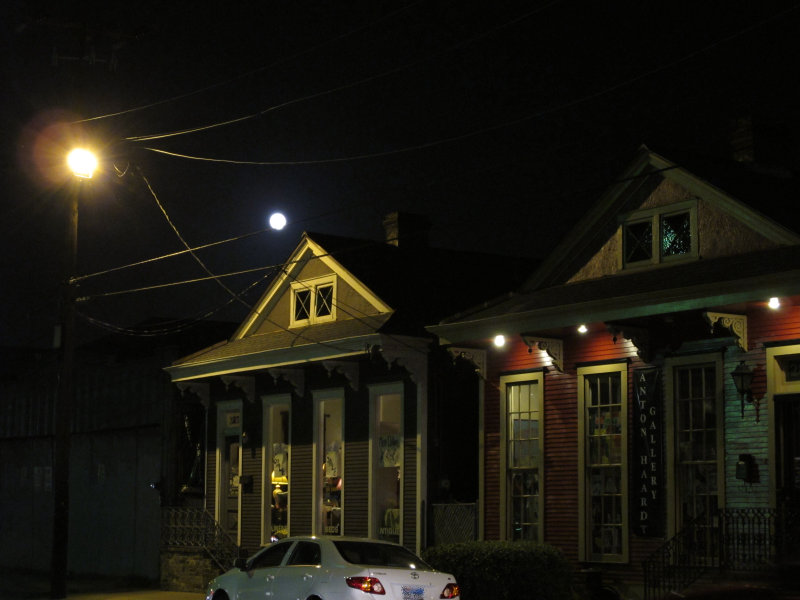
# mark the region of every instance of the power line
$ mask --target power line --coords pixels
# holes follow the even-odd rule
[[[458,141],[513,126],[571,108],[604,96],[661,72],[675,67],[713,49],[782,17],[798,8],[800,4],[794,5],[713,42],[697,50],[687,53],[681,57],[599,90],[564,103],[513,119],[460,134],[392,150],[341,157],[287,161],[251,161],[197,156],[167,151],[159,148],[145,147],[144,150],[173,157],[206,162],[258,166],[285,166],[330,164],[378,158],[417,151]],[[310,96],[315,97],[351,86],[341,86],[331,90]],[[392,73],[407,67],[399,67],[385,73]],[[380,74],[362,81],[368,81],[385,75]],[[143,136],[139,138],[128,138],[144,141],[147,137]],[[263,113],[257,113],[246,118],[258,116]],[[190,133],[197,130],[186,130]],[[281,106],[295,102],[291,101]],[[182,131],[174,134],[181,135]]]
[[[105,119],[125,115],[170,103],[227,85],[244,78],[293,60],[318,50],[362,31],[368,29],[381,22],[397,15],[420,3],[423,0],[418,0],[407,5],[390,12],[374,21],[334,37],[327,41],[273,62],[267,65],[256,68],[232,78],[203,87],[196,90],[144,105],[116,112],[75,121],[75,124]]]
[[[268,113],[291,105],[332,94],[390,76],[402,71],[407,70],[441,55],[453,52],[508,27],[512,26],[533,15],[563,1],[564,0],[553,0],[553,1],[499,25],[493,27],[458,43],[424,57],[379,73],[332,88],[287,101],[251,114],[211,124],[165,133],[127,137],[125,141],[143,142],[196,133],[230,125],[263,116]]]

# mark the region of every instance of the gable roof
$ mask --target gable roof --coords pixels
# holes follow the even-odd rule
[[[306,232],[285,266],[281,275],[273,279],[256,305],[231,338],[173,363],[167,370],[175,381],[345,356],[362,353],[367,345],[382,345],[388,335],[431,337],[424,326],[508,288],[518,286],[535,266],[529,259],[502,257],[486,253],[457,251],[423,246],[406,247],[366,240],[318,233]],[[318,258],[340,277],[344,279],[375,308],[375,314],[365,316],[346,313],[336,321],[294,328],[281,327],[268,333],[259,333],[258,327],[287,291],[310,256]]]
[[[708,162],[712,175],[700,178],[681,163],[670,161],[642,146],[633,163],[527,281],[515,292],[445,319],[427,329],[452,343],[491,337],[498,333],[553,330],[583,322],[620,320],[640,316],[726,305],[800,293],[800,234],[786,212],[787,201],[797,196],[791,179],[782,174],[778,178],[744,165],[727,165],[723,168]],[[570,282],[570,278],[581,269],[616,232],[621,224],[620,216],[639,207],[663,178],[668,178],[773,242],[772,247],[739,254],[664,265],[651,269],[623,270],[610,275]],[[720,187],[724,183],[734,186],[734,193]]]
[[[527,291],[564,283],[586,263],[591,257],[614,233],[619,225],[619,216],[624,212],[634,210],[663,178],[672,180],[765,236],[782,244],[800,244],[800,219],[793,210],[785,210],[797,197],[797,182],[786,172],[761,169],[755,165],[688,155],[682,156],[680,160],[669,160],[642,145],[633,161],[617,180],[586,213],[575,227],[542,263],[537,271],[526,281],[520,290]]]

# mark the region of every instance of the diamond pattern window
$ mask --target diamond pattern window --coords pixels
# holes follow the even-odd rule
[[[690,201],[677,204],[640,211],[628,216],[622,226],[622,262],[624,268],[631,268],[658,265],[669,261],[693,258],[698,257],[696,221],[696,201]]]
[[[334,320],[336,310],[335,295],[336,283],[333,276],[319,279],[293,282],[292,288],[291,326],[304,326]]]

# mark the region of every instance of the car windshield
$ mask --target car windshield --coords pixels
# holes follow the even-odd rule
[[[364,541],[350,541],[342,540],[333,542],[343,559],[350,563],[362,565],[431,570],[432,568],[411,552],[400,546],[388,544]]]

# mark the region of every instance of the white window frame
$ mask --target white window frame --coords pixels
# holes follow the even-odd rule
[[[404,429],[405,402],[403,382],[394,382],[385,384],[369,385],[370,416],[369,431],[369,464],[371,465],[369,474],[370,482],[368,494],[368,501],[369,507],[368,512],[369,526],[368,531],[371,538],[379,539],[379,531],[376,530],[375,505],[376,500],[374,495],[375,487],[373,480],[380,456],[379,441],[377,431],[379,418],[378,409],[378,401],[381,396],[400,394],[401,410],[400,434],[401,442],[400,484],[401,484],[399,499],[400,529],[400,537],[399,544],[403,543],[403,513],[404,488],[406,484],[404,478],[404,462],[403,458],[405,434]]]
[[[217,403],[216,451],[215,480],[215,519],[219,524],[223,523],[224,516],[221,509],[227,505],[227,499],[223,498],[225,491],[225,483],[221,479],[223,454],[225,450],[225,428],[224,420],[227,412],[239,412],[238,434],[240,439],[240,448],[237,469],[240,477],[242,470],[242,450],[241,437],[243,429],[243,402],[239,400],[226,400]],[[241,485],[237,497],[237,512],[239,516],[237,526],[236,543],[241,545],[241,528],[242,500]]]
[[[716,396],[717,458],[717,484],[719,506],[726,506],[725,493],[726,489],[725,468],[726,457],[725,452],[725,409],[724,402],[725,396],[724,365],[723,356],[717,352],[666,358],[664,368],[665,390],[665,416],[667,428],[666,448],[667,452],[667,489],[669,494],[667,502],[667,532],[669,536],[677,535],[678,517],[675,511],[679,508],[678,459],[678,451],[676,443],[676,421],[677,415],[674,397],[675,368],[698,366],[709,364],[715,364],[716,386]]]
[[[697,200],[690,200],[682,202],[638,211],[625,216],[621,226],[620,258],[622,269],[632,269],[644,267],[649,267],[683,261],[695,260],[699,257],[697,206]],[[688,253],[672,256],[663,257],[661,253],[661,218],[689,212],[690,224],[691,247]],[[639,222],[650,222],[652,235],[651,259],[631,262],[626,261],[626,227]]]
[[[628,364],[625,362],[579,367],[577,371],[578,411],[578,462],[579,522],[578,532],[579,538],[579,553],[578,557],[580,561],[600,563],[627,563],[629,559],[629,520],[628,487],[629,470],[628,461],[628,413],[629,409],[628,402],[629,393],[628,386]],[[593,556],[590,549],[589,528],[590,518],[588,513],[591,509],[590,490],[588,479],[587,448],[585,380],[587,376],[606,374],[620,373],[620,410],[622,429],[621,436],[621,518],[622,522],[621,533],[621,554]]]
[[[296,281],[291,284],[290,323],[290,327],[295,327],[304,326],[332,321],[336,319],[337,306],[337,280],[334,274],[333,275],[300,281]],[[318,289],[327,286],[332,286],[332,294],[330,315],[317,316],[317,293]],[[309,310],[309,317],[305,319],[296,319],[296,311],[297,291],[309,291],[310,295]]]
[[[287,472],[291,474],[291,425],[292,415],[290,394],[277,394],[268,396],[262,397],[262,480],[264,484],[262,488],[262,515],[266,515],[261,519],[261,545],[265,546],[271,543],[271,533],[272,521],[265,517],[271,509],[271,502],[270,498],[273,488],[272,481],[273,459],[273,441],[271,435],[271,412],[274,407],[287,406],[289,416],[288,431]],[[291,504],[290,500],[287,504],[287,524],[291,522],[290,516]],[[291,499],[291,485],[288,490]]]
[[[533,371],[530,372],[500,376],[500,434],[502,451],[500,455],[500,498],[501,539],[508,540],[514,539],[511,530],[511,493],[509,489],[508,447],[509,435],[507,424],[508,419],[507,388],[512,385],[524,383],[536,385],[538,390],[539,414],[539,463],[536,468],[539,474],[538,507],[538,542],[544,542],[544,521],[545,517],[544,506],[545,493],[544,470],[544,441],[546,433],[544,429],[544,371]]]
[[[325,452],[323,436],[324,412],[320,409],[323,402],[333,400],[341,400],[341,458],[342,462],[340,475],[342,482],[346,481],[345,446],[344,436],[346,403],[344,388],[333,388],[335,389],[320,390],[312,392],[313,400],[313,433],[312,490],[313,503],[312,520],[312,530],[318,535],[335,535],[324,533],[323,528],[322,501],[322,484],[321,480],[322,466],[325,459]],[[344,510],[345,500],[345,488],[341,489],[339,535],[343,535],[345,530]]]

